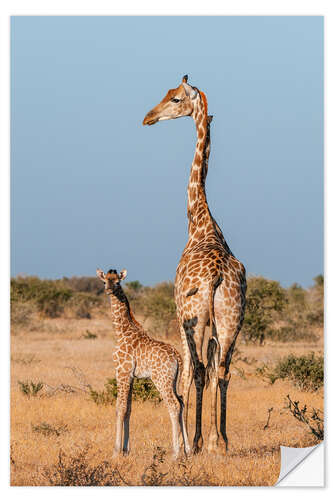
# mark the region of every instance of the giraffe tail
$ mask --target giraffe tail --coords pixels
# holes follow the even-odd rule
[[[210,337],[208,342],[207,351],[207,365],[205,373],[205,384],[207,388],[209,385],[212,373],[217,369],[215,361],[216,359],[216,352],[220,350],[220,346],[218,341],[217,334],[215,319],[214,310],[214,298],[216,287],[212,286],[210,295],[209,310],[210,332]]]

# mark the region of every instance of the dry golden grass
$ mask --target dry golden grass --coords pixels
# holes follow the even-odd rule
[[[153,457],[158,447],[166,451],[165,461],[156,465],[157,474],[163,474],[161,484],[193,485],[197,484],[226,485],[273,485],[278,478],[280,465],[279,445],[301,447],[315,445],[315,437],[284,408],[286,394],[310,407],[323,408],[323,390],[314,393],[302,392],[286,381],[277,381],[273,386],[255,374],[255,369],[263,363],[270,363],[291,352],[300,355],[312,351],[323,353],[323,344],[267,344],[262,347],[239,344],[232,365],[228,397],[228,432],[230,447],[227,456],[221,448],[221,454],[211,455],[204,450],[200,455],[173,463],[170,457],[171,447],[171,428],[167,411],[162,404],[133,402],[131,421],[131,454],[127,457],[113,460],[115,406],[97,406],[86,393],[73,368],[80,370],[89,384],[96,390],[102,390],[107,378],[115,376],[111,353],[115,341],[107,315],[89,320],[56,319],[43,321],[36,330],[16,329],[11,346],[11,485],[50,485],[50,471],[58,461],[60,449],[69,457],[74,456],[87,446],[87,462],[93,467],[107,460],[111,469],[118,469],[124,482],[133,485],[143,484],[142,476],[151,477]],[[27,397],[21,391],[17,381],[40,381],[48,385],[35,397]],[[208,436],[210,394],[207,390],[204,397],[203,431],[205,440]],[[60,391],[53,394],[48,386],[57,387],[63,384],[78,388],[75,392]],[[190,431],[193,439],[194,419],[194,398],[192,393]],[[269,410],[273,406],[269,426],[264,430]],[[44,424],[57,431],[40,432]],[[98,338],[84,338],[88,330]],[[180,349],[179,343],[175,339],[174,344]]]

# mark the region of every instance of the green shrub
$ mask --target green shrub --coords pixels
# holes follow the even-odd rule
[[[265,364],[256,369],[256,374],[269,380],[272,384],[279,379],[289,379],[300,389],[306,391],[315,391],[322,387],[324,382],[324,360],[323,356],[316,356],[313,352],[308,355],[305,355],[298,357],[293,354],[291,354],[283,358],[271,369]]]
[[[248,279],[248,284],[246,298],[247,301],[242,333],[244,339],[249,342],[258,342],[262,344],[268,332],[270,327],[278,317],[277,313],[283,310],[287,303],[285,291],[277,281],[268,280],[262,277],[252,277]]]
[[[314,391],[320,388],[324,382],[324,360],[323,356],[318,356],[316,357],[314,353],[309,353],[311,354],[298,357],[292,354],[284,358],[278,362],[274,370],[277,378],[283,379],[287,378],[293,381],[297,387],[303,390],[310,390]]]
[[[73,292],[69,289],[64,287],[59,280],[42,280],[36,277],[19,277],[11,279],[11,301],[15,302],[19,301],[24,302],[32,301],[37,307],[38,311],[49,317],[57,317],[63,312],[65,303],[72,297]]]
[[[23,394],[29,397],[32,396],[37,396],[38,393],[43,387],[44,386],[42,382],[37,382],[35,385],[35,383],[31,381],[27,381],[23,382],[24,381],[18,381],[18,383]]]
[[[134,400],[148,401],[147,400],[159,403],[162,400],[159,393],[156,389],[152,381],[146,378],[140,379],[134,378],[133,389],[132,395]],[[108,379],[104,385],[106,390],[100,392],[90,389],[90,395],[92,399],[96,404],[101,405],[105,405],[112,404],[116,401],[117,395],[117,383],[115,378],[111,379]]]

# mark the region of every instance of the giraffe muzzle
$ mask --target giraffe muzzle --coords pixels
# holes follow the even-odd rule
[[[155,113],[156,112],[149,111],[151,112],[148,112],[143,121],[143,125],[151,125],[155,124],[158,120],[158,118]]]

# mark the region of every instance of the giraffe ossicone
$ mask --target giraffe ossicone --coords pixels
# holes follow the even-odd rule
[[[210,151],[210,125],[212,118],[208,113],[208,103],[206,95],[196,87],[188,85],[188,78],[186,74],[177,88],[169,90],[161,102],[148,112],[143,121],[143,125],[152,125],[162,120],[191,116],[196,124],[197,140],[187,191],[188,240],[177,268],[175,283],[175,298],[184,356],[183,389],[185,409],[185,425],[187,429],[189,398],[191,385],[194,378],[196,393],[196,425],[193,448],[196,453],[202,448],[202,403],[204,386],[210,383],[211,389],[211,423],[209,436],[208,449],[213,452],[219,448],[221,434],[227,450],[228,444],[226,429],[226,411],[227,391],[230,377],[229,368],[235,343],[244,319],[246,286],[246,274],[244,266],[232,253],[220,228],[210,212],[207,201],[205,187]],[[205,367],[202,349],[207,323],[210,329]],[[217,388],[220,392],[220,424],[218,429],[217,420]]]
[[[134,377],[151,379],[159,392],[168,410],[172,425],[173,447],[173,455],[176,459],[180,452],[179,435],[182,435],[185,455],[191,452],[184,423],[183,410],[184,406],[182,398],[178,393],[177,385],[182,372],[183,365],[181,356],[171,345],[154,339],[148,335],[134,317],[127,298],[121,286],[121,281],[127,276],[127,272],[124,268],[119,274],[114,268],[105,273],[101,269],[97,269],[96,274],[103,281],[105,292],[110,298],[112,320],[117,339],[116,347],[113,353],[113,358],[115,365],[118,392],[116,406],[116,436],[114,450],[114,455],[125,454],[129,453],[129,425],[131,410],[132,389]]]

